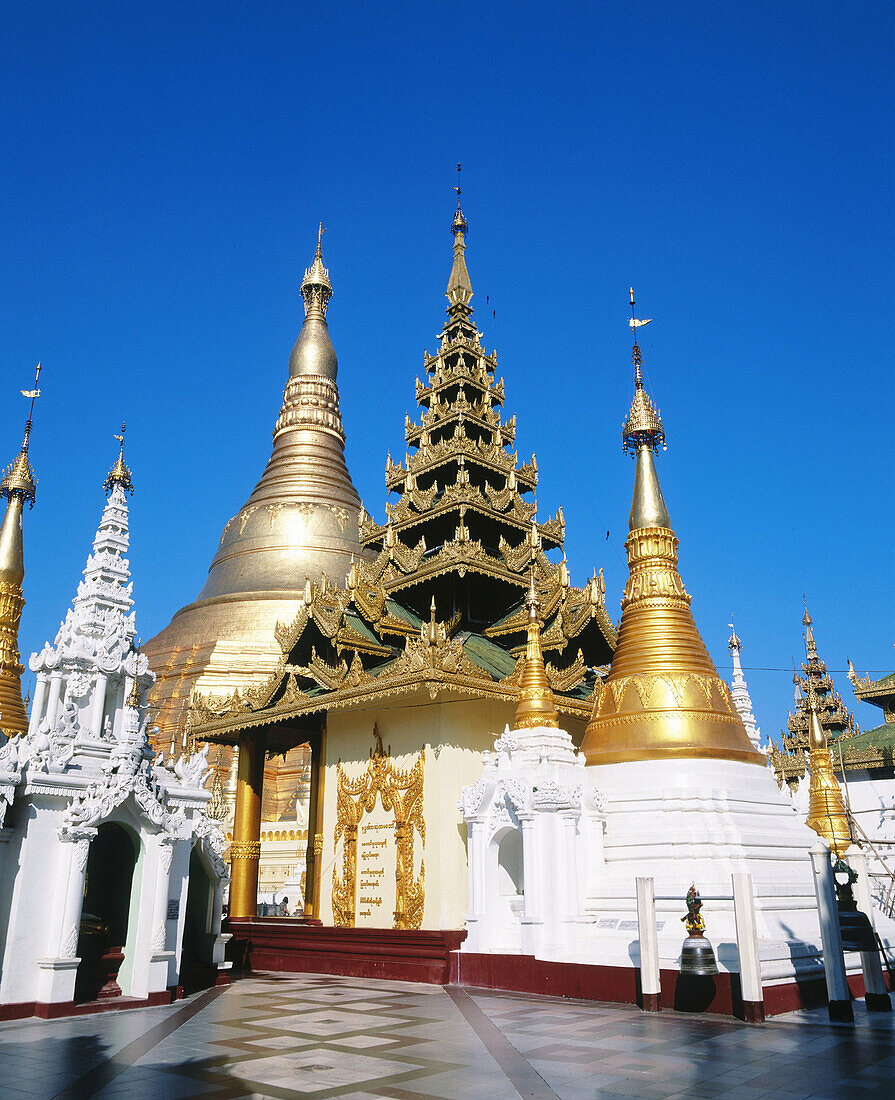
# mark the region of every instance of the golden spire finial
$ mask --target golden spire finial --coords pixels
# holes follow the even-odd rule
[[[28,457],[33,420],[34,404],[41,392],[37,385],[42,367],[39,361],[35,372],[35,382],[33,390],[20,390],[21,395],[31,399],[20,451],[16,458],[5,470],[0,485],[0,495],[10,500],[16,496],[27,502],[33,507],[36,492],[37,480],[34,476]]]
[[[465,236],[468,230],[468,226],[460,205],[460,196],[459,175],[462,166],[458,162],[458,184],[454,189],[457,193],[457,207],[451,227],[451,232],[454,237],[454,259],[446,293],[450,304],[448,312],[454,316],[454,312],[459,306],[461,315],[467,317],[471,310],[470,303],[473,293],[469,276],[465,261]]]
[[[655,452],[660,444],[665,448],[665,435],[659,409],[655,407],[644,389],[642,371],[642,355],[637,339],[637,328],[650,323],[651,319],[638,320],[634,315],[635,304],[633,286],[630,290],[631,311],[632,315],[628,325],[634,329],[634,340],[632,352],[635,389],[633,400],[623,430],[623,449],[634,455],[645,445]]]
[[[458,184],[453,188],[457,195],[457,209],[451,229],[452,233],[456,235],[457,231],[465,233],[468,228],[461,208],[461,189],[460,185],[462,165],[458,162],[457,166],[458,178]]]
[[[322,235],[326,230],[321,221],[318,225],[318,236],[313,263],[305,272],[300,289],[305,305],[306,320],[309,316],[325,317],[327,307],[332,294],[332,285],[329,279],[329,274],[323,263],[322,252]]]
[[[589,764],[611,764],[628,761],[681,757],[735,760],[766,766],[766,757],[755,750],[735,706],[728,685],[721,680],[695,624],[677,564],[677,538],[673,532],[654,465],[654,450],[665,439],[660,417],[644,392],[636,330],[641,324],[634,315],[633,289],[631,325],[634,329],[635,396],[624,432],[624,446],[636,454],[635,484],[626,543],[629,568],[617,643],[605,689],[600,692],[581,747]]]
[[[805,634],[806,652],[809,659],[816,659],[818,655],[815,640],[813,634],[813,621],[807,609],[807,599],[803,594],[804,613],[802,622],[805,628]]]
[[[41,366],[38,362],[35,373],[35,384],[33,390],[21,390],[22,395],[30,399],[29,413],[19,454],[6,470],[0,484],[0,497],[6,497],[8,502],[0,527],[0,731],[8,737],[24,734],[28,727],[26,708],[22,698],[21,679],[23,671],[18,646],[18,631],[25,602],[22,587],[25,574],[22,529],[22,515],[25,500],[33,506],[37,483],[30,465],[28,454],[35,401],[40,395],[38,384]]]
[[[124,438],[127,424],[123,421],[121,427],[121,434],[114,434],[114,438],[119,441],[119,453],[104,482],[104,491],[108,496],[115,485],[119,485],[123,491],[132,494],[134,490],[131,472],[124,462],[123,458]]]
[[[729,624],[731,631],[731,636],[729,640],[728,647],[732,652],[735,648],[737,651],[741,650],[742,646],[741,642],[735,631],[733,619],[733,614],[731,614],[731,620]]]
[[[514,713],[513,730],[541,727],[557,728],[559,724],[553,695],[547,675],[540,643],[540,603],[535,584],[535,572],[533,564],[530,569],[530,584],[525,603],[528,609],[527,644],[524,664],[518,694],[518,702]]]

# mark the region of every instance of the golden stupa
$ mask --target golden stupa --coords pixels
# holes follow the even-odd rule
[[[530,586],[526,601],[528,612],[527,637],[525,660],[519,683],[518,702],[514,713],[513,730],[531,728],[558,728],[558,714],[546,670],[540,640],[541,625],[539,600],[535,586],[534,569],[530,576]]]
[[[9,738],[27,732],[28,721],[21,689],[21,676],[24,671],[18,648],[18,630],[25,601],[22,587],[24,579],[23,514],[25,502],[33,506],[37,484],[29,460],[29,447],[34,401],[39,394],[37,383],[41,369],[38,363],[33,391],[21,391],[32,400],[20,451],[15,460],[6,469],[0,483],[0,497],[7,498],[7,505],[0,529],[0,731]]]
[[[726,684],[718,674],[692,617],[690,602],[677,569],[678,538],[674,535],[654,464],[654,454],[665,439],[660,413],[644,390],[637,329],[636,319],[633,355],[635,392],[623,432],[623,449],[636,456],[635,484],[626,543],[630,573],[621,604],[622,618],[609,676],[597,701],[581,747],[589,765],[673,757],[720,758],[766,766],[766,759],[753,748]]]
[[[361,503],[346,466],[337,384],[337,359],[328,330],[326,311],[333,290],[322,256],[320,230],[313,262],[300,284],[306,316],[289,360],[288,378],[273,435],[273,451],[261,478],[245,503],[225,526],[204,586],[196,601],[178,611],[167,627],[142,647],[158,680],[148,699],[154,724],[160,728],[156,746],[169,753],[181,749],[190,695],[194,687],[208,695],[228,694],[263,680],[275,669],[280,653],[274,633],[277,622],[292,622],[305,591],[306,579],[344,582],[353,557],[364,553],[357,538]],[[267,765],[264,818],[276,820],[293,803],[305,752],[300,747],[285,761]]]
[[[841,857],[849,848],[851,841],[848,817],[842,794],[834,773],[831,753],[818,713],[817,699],[812,686],[809,686],[808,698],[809,726],[809,756],[810,778],[809,809],[806,822],[828,845],[834,854]]]

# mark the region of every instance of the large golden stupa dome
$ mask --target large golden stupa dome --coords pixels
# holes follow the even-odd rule
[[[142,647],[158,680],[149,698],[153,724],[159,726],[158,747],[167,753],[181,748],[190,694],[194,687],[204,694],[226,694],[265,679],[274,669],[280,653],[274,637],[275,623],[293,620],[308,577],[344,582],[353,557],[363,553],[357,536],[361,502],[346,466],[337,384],[337,359],[328,331],[326,313],[332,290],[318,235],[315,258],[300,284],[306,316],[289,360],[289,371],[268,465],[248,499],[225,526],[205,584],[195,601],[177,612],[168,626]],[[265,818],[278,817],[279,802],[294,800],[291,782],[279,794],[275,782],[266,785],[274,802],[265,807]]]

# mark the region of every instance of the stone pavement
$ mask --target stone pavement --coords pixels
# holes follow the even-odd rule
[[[830,1025],[825,1011],[790,1014],[758,1027],[718,1018],[643,1014],[632,1008],[379,981],[315,976],[262,975],[165,1007],[54,1021],[23,1021],[0,1025],[0,1097],[156,1099],[187,1097],[325,1097],[475,1100],[575,1100],[598,1097],[824,1097],[892,1096],[895,1055],[893,1015],[868,1017],[856,1003],[857,1026]]]

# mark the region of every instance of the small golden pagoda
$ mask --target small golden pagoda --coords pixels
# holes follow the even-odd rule
[[[809,746],[810,787],[809,810],[806,822],[829,846],[836,856],[842,856],[851,844],[848,816],[840,788],[833,771],[832,755],[819,718],[817,698],[810,687],[807,704],[810,725]]]
[[[32,400],[19,455],[6,469],[0,484],[0,497],[5,497],[8,502],[0,530],[0,731],[9,738],[27,732],[28,721],[21,689],[21,676],[24,670],[18,648],[18,631],[25,600],[23,595],[24,565],[22,522],[25,501],[33,507],[37,482],[29,461],[29,447],[34,401],[39,395],[37,384],[41,367],[37,365],[34,390],[21,392]]]
[[[765,765],[765,758],[753,748],[726,684],[719,676],[693,620],[690,603],[677,569],[677,539],[673,531],[654,464],[654,455],[665,436],[660,414],[643,387],[641,352],[635,336],[639,323],[633,316],[634,297],[631,290],[635,395],[623,431],[623,449],[636,457],[635,483],[627,543],[630,574],[621,604],[622,618],[609,676],[597,700],[582,746],[589,765],[672,757],[716,758]]]
[[[536,591],[534,569],[530,573],[530,587],[526,602],[528,613],[527,642],[524,665],[519,680],[518,702],[514,714],[513,729],[558,727],[558,717],[553,694],[547,674],[540,642],[541,623],[540,618],[540,602]]]

